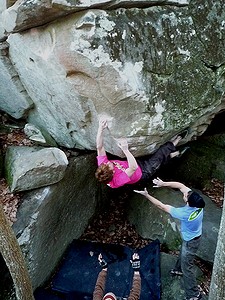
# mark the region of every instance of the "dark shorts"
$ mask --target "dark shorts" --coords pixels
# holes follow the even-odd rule
[[[170,160],[170,155],[171,153],[176,151],[176,148],[173,143],[169,141],[162,145],[154,154],[146,156],[139,158],[136,159],[138,164],[140,167],[142,171],[142,176],[140,180],[145,180],[143,181],[149,180],[160,167],[165,164]]]

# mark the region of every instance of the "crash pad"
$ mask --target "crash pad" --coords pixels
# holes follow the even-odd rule
[[[161,292],[160,267],[160,245],[159,240],[155,240],[143,248],[136,250],[125,246],[114,244],[106,244],[80,240],[74,240],[68,248],[60,265],[58,271],[52,280],[51,285],[52,292],[57,293],[61,299],[73,300],[92,300],[94,290],[96,281],[101,268],[98,262],[98,256],[100,252],[108,264],[108,269],[105,289],[105,293],[112,292],[120,299],[126,299],[129,295],[133,280],[133,271],[130,260],[134,252],[138,252],[141,264],[140,272],[141,278],[141,293],[140,300],[159,300]],[[35,296],[35,299],[39,300],[38,296]],[[50,296],[48,299],[51,300]]]

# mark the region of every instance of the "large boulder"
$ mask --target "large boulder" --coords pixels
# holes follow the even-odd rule
[[[17,213],[17,221],[13,226],[16,235],[26,260],[32,281],[34,289],[42,284],[52,273],[67,247],[73,240],[80,237],[96,211],[97,205],[100,201],[104,201],[106,193],[100,189],[93,174],[95,169],[95,156],[92,154],[71,159],[64,178],[57,184],[27,192],[25,193],[21,204]]]
[[[23,191],[30,190],[41,187],[50,185],[58,182],[64,177],[65,173],[68,163],[67,157],[63,151],[57,148],[28,147],[26,146],[11,146],[7,148],[5,160],[5,166],[6,178],[12,192],[19,191]]]
[[[192,128],[188,140],[203,133],[214,116],[224,108],[223,89],[223,72],[224,51],[221,27],[222,10],[223,2],[218,0],[216,4],[198,5],[193,1],[187,6],[153,6],[143,9],[120,9],[107,11],[94,9],[75,13],[44,26],[35,28],[19,33],[10,34],[8,38],[10,57],[27,92],[34,102],[34,108],[29,114],[28,121],[39,127],[44,127],[58,144],[69,148],[94,149],[99,115],[104,114],[108,115],[111,138],[107,138],[105,146],[108,151],[121,156],[121,150],[115,146],[112,137],[127,136],[133,153],[137,156],[152,152],[159,146],[180,130],[188,126]],[[203,28],[200,20],[208,19]]]
[[[180,228],[180,224],[179,220],[173,218],[168,214],[162,211],[150,203],[147,199],[140,195],[134,193],[129,202],[128,214],[128,218],[131,223],[135,225],[136,229],[141,236],[145,238],[155,239],[158,238],[160,242],[165,244],[170,250],[174,250],[178,249],[181,243]],[[204,260],[211,262],[213,262],[217,243],[217,239],[222,211],[214,204],[210,198],[202,194],[202,196],[206,202],[206,206],[204,210],[203,231],[200,247],[198,251],[198,256]],[[166,188],[154,189],[148,187],[149,193],[164,203],[177,207],[185,206],[182,194],[178,191]]]

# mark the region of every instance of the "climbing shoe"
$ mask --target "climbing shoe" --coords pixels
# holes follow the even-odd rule
[[[179,150],[179,155],[176,157],[180,158],[186,151],[190,149],[191,148],[187,146],[187,147],[182,148],[184,149]]]

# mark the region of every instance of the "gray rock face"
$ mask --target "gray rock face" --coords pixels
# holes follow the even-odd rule
[[[2,43],[0,46],[0,110],[7,112],[8,114],[17,119],[25,117],[29,109],[31,109],[33,105],[33,102],[28,95],[19,78],[17,73],[14,68],[8,56],[9,49],[7,43]]]
[[[192,130],[188,140],[203,133],[214,116],[224,108],[223,89],[223,72],[224,49],[222,41],[223,31],[220,31],[223,13],[221,12],[222,2],[218,1],[217,4],[198,5],[194,2],[172,6],[154,6],[143,9],[120,9],[107,11],[95,9],[72,14],[43,27],[33,28],[25,32],[11,34],[8,38],[10,57],[27,92],[34,102],[35,107],[29,114],[29,122],[46,129],[58,144],[69,148],[94,149],[98,118],[103,113],[108,116],[111,135],[115,137],[128,136],[132,152],[137,156],[153,152],[157,147],[183,128],[190,126]],[[106,138],[106,150],[114,154],[121,155],[112,138]],[[204,23],[204,31],[200,20],[204,20],[206,14],[211,22]],[[21,1],[20,8],[28,9]],[[212,39],[212,31],[215,32]]]
[[[142,196],[134,194],[131,199],[128,215],[128,219],[135,225],[138,232],[142,237],[153,239],[158,238],[161,243],[165,243],[170,250],[178,249],[181,242],[180,231],[179,232],[180,225],[179,220],[173,218],[168,214],[160,210],[154,206],[146,199]],[[221,217],[221,209],[217,208],[207,196],[202,195],[206,203],[206,206],[204,210],[203,231],[200,247],[197,254],[200,258],[213,263]],[[184,202],[180,192],[164,188],[158,189],[154,189],[154,192],[149,186],[149,193],[164,203],[177,207],[184,206]]]
[[[28,138],[38,144],[38,145],[49,146],[57,147],[57,145],[56,143],[48,133],[49,132],[45,132],[45,130],[39,128],[32,124],[27,123],[24,128],[24,132]]]
[[[26,259],[31,277],[34,289],[39,286],[50,276],[63,254],[69,244],[75,239],[80,237],[95,212],[97,203],[100,199],[99,188],[93,175],[96,157],[92,155],[88,155],[70,160],[69,166],[63,179],[57,184],[25,193],[22,204],[19,208],[17,215],[17,221],[13,227]]]
[[[176,6],[183,6],[188,4],[190,0],[171,0],[167,1],[157,0],[136,0],[132,1],[116,0],[111,0],[107,1],[101,0],[88,0],[78,1],[70,0],[64,1],[60,0],[54,1],[41,1],[39,2],[22,0],[24,1],[11,1],[14,5],[5,11],[2,9],[3,13],[4,23],[4,28],[7,32],[18,31],[22,31],[30,28],[39,26],[50,22],[60,17],[65,16],[72,13],[87,9],[94,8],[109,9],[113,9],[121,7],[144,7],[154,5],[168,4],[172,4]]]
[[[6,178],[12,192],[19,191],[24,191],[50,185],[59,182],[63,178],[68,162],[67,158],[64,152],[57,148],[44,148],[20,146],[10,146],[7,150],[5,161],[6,167]]]
[[[0,0],[0,41],[4,41],[6,39],[7,35],[5,35],[5,27],[4,29],[5,25],[2,17],[2,12],[4,12],[7,8],[6,4],[6,0]]]

